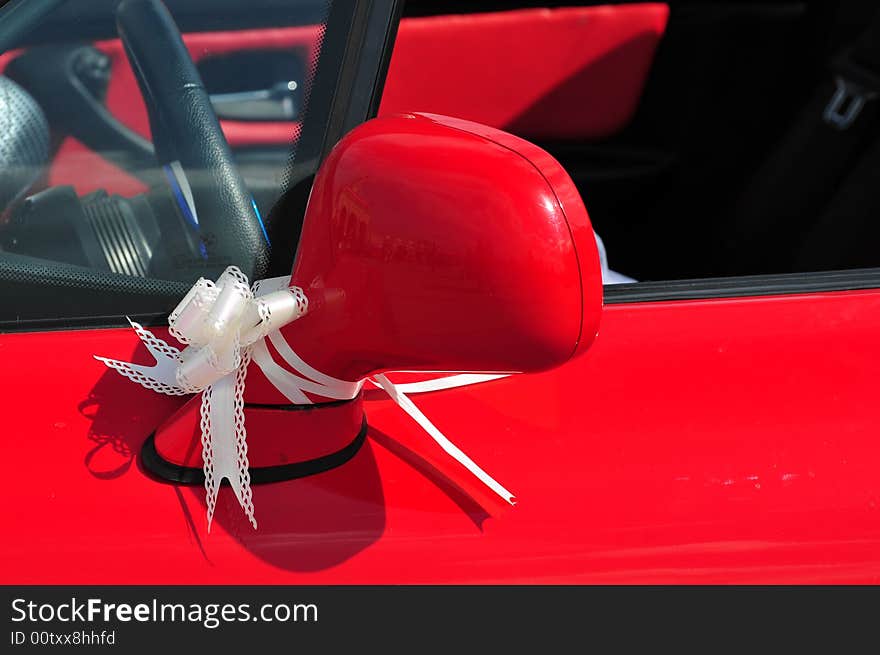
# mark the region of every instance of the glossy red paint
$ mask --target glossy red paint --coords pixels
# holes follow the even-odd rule
[[[166,485],[146,476],[133,459],[144,438],[182,402],[138,388],[91,359],[93,353],[143,358],[131,329],[2,335],[0,353],[11,375],[0,376],[0,394],[6,406],[4,519],[0,524],[0,579],[9,583],[206,583],[683,582],[798,583],[880,581],[880,424],[876,400],[880,290],[781,297],[608,306],[597,341],[587,354],[553,371],[416,397],[418,404],[454,441],[518,494],[519,506],[503,512],[474,502],[460,490],[470,476],[450,463],[395,405],[370,394],[365,402],[371,429],[368,444],[342,468],[309,478],[254,488],[260,531],[250,529],[229,489],[222,489],[212,535],[205,535],[203,488]]]
[[[657,47],[666,29],[669,12],[667,3],[633,4],[525,10],[404,19],[400,24],[380,109],[380,115],[406,111],[424,111],[456,116],[508,130],[531,139],[597,139],[614,135],[629,123],[637,107]]]
[[[332,376],[354,382],[382,370],[543,371],[570,359],[579,345],[586,347],[595,337],[601,312],[601,275],[594,237],[582,201],[561,206],[559,196],[573,200],[574,185],[550,156],[520,139],[483,126],[438,116],[409,114],[372,120],[350,132],[331,152],[314,182],[291,282],[303,288],[309,300],[309,313],[281,331],[307,363]],[[271,401],[248,394],[246,400]]]

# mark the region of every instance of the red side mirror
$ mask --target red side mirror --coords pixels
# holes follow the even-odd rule
[[[431,115],[409,114],[373,120],[354,130],[336,146],[322,167],[313,187],[291,280],[309,296],[310,314],[283,329],[285,337],[313,367],[336,377],[353,381],[382,370],[540,371],[560,365],[594,341],[601,313],[602,285],[598,254],[589,218],[572,181],[557,162],[537,147],[511,135],[469,122]]]
[[[602,284],[599,257],[588,215],[572,181],[557,162],[540,148],[506,133],[465,121],[424,114],[409,114],[371,120],[346,135],[326,159],[314,182],[291,280],[308,297],[308,313],[280,330],[285,340],[317,374],[354,382],[386,370],[537,372],[561,365],[588,347],[596,336],[602,305]],[[283,479],[283,470],[306,460],[345,461],[337,454],[350,451],[363,436],[361,398],[320,406],[330,399],[308,396],[319,405],[309,412],[297,411],[253,364],[248,370],[245,398],[250,462],[264,480]],[[168,464],[198,472],[198,409],[191,403],[159,430],[144,455],[148,468],[171,479],[188,480],[185,473],[168,474]]]

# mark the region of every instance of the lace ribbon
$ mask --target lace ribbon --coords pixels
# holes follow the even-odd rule
[[[141,386],[169,395],[182,395],[201,392],[201,438],[205,479],[208,531],[211,526],[221,481],[227,479],[252,525],[256,527],[248,464],[243,395],[247,368],[251,361],[257,364],[270,382],[294,404],[313,404],[307,394],[333,400],[351,400],[359,394],[365,381],[349,382],[324,374],[310,366],[297,355],[278,330],[307,312],[309,303],[302,289],[289,286],[289,276],[257,281],[251,289],[245,276],[237,267],[228,267],[215,283],[201,277],[169,316],[169,332],[187,347],[182,351],[169,345],[135,322],[129,322],[156,361],[155,365],[147,366],[96,356],[98,360]],[[514,504],[514,496],[484,471],[437,429],[406,395],[469,385],[505,377],[497,374],[460,374],[423,382],[395,385],[384,375],[375,375],[369,382],[382,389],[436,441],[444,451],[464,466],[505,501]],[[288,366],[300,374],[294,373],[275,362],[266,345],[267,338]]]

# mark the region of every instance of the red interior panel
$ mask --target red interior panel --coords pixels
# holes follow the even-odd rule
[[[147,185],[118,167],[74,138],[68,137],[61,142],[50,167],[47,184],[51,186],[72,185],[80,196],[99,190],[128,197],[147,191]]]
[[[665,2],[553,9],[531,9],[493,13],[412,18],[401,22],[379,114],[403,111],[425,111],[469,119],[534,139],[596,139],[611,136],[627,125],[635,111],[658,44],[666,28],[669,10]]]
[[[493,13],[404,19],[401,23],[379,114],[413,110],[435,112],[477,121],[534,139],[594,139],[612,136],[629,122],[636,108],[659,41],[667,24],[668,7],[664,2],[613,6],[521,10]],[[313,62],[319,53],[322,25],[188,34],[183,36],[194,60],[252,49],[298,49]],[[73,184],[81,194],[100,188],[128,196],[144,190],[141,183],[69,137],[62,142],[50,172],[49,184]],[[95,46],[111,58],[112,76],[107,93],[107,106],[120,121],[143,136],[150,136],[145,106],[119,39],[96,42]],[[222,126],[233,148],[288,144],[299,137],[300,123],[223,121]],[[0,60],[1,69],[15,53],[7,53]]]
[[[308,26],[235,31],[185,34],[183,38],[195,63],[207,57],[251,50],[300,50],[310,62],[316,60],[324,26]],[[112,79],[107,92],[107,106],[124,124],[146,137],[150,136],[147,114],[136,80],[125,56],[121,42],[115,39],[96,43],[95,47],[110,56],[112,64]],[[290,143],[298,132],[299,126],[290,122],[231,122],[223,121],[223,128],[232,147]]]
[[[206,57],[257,49],[300,50],[308,62],[314,62],[318,57],[324,26],[301,26],[250,30],[185,34],[183,38],[194,61],[198,62]],[[49,173],[48,184],[53,185],[72,185],[81,194],[101,189],[124,195],[132,195],[146,190],[142,183],[69,136],[61,142]],[[94,46],[110,57],[112,74],[106,97],[107,107],[122,123],[146,138],[150,138],[149,124],[145,106],[136,81],[120,41],[114,39],[96,42]],[[269,146],[273,145],[288,146],[299,137],[301,126],[300,122],[265,122],[223,121],[222,126],[230,145],[234,147]],[[0,71],[17,55],[18,51],[7,53],[0,58]]]

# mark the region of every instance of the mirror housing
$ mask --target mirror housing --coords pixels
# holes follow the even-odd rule
[[[556,367],[588,347],[596,335],[602,307],[602,286],[599,256],[587,212],[571,179],[552,157],[533,144],[506,133],[471,122],[427,114],[406,114],[372,120],[350,132],[332,151],[317,174],[309,202],[291,283],[304,289],[310,303],[309,314],[282,329],[287,340],[310,365],[334,377],[355,381],[384,370],[535,372]]]
[[[280,330],[287,342],[307,364],[328,376],[354,382],[383,371],[536,372],[559,366],[587,349],[596,336],[602,309],[602,279],[595,235],[576,187],[557,161],[538,147],[512,135],[467,121],[427,114],[405,114],[371,120],[350,132],[331,152],[315,178],[290,283],[303,289],[309,302],[308,313]],[[295,468],[319,460],[338,464],[354,454],[366,431],[361,396],[341,403],[313,397],[315,405],[293,406],[266,378],[257,366],[248,369],[245,397],[252,476],[255,481],[285,479],[283,471],[306,470],[317,472],[328,467]],[[199,482],[201,460],[198,439],[198,400],[193,400],[168,421],[145,446],[145,465],[157,475],[179,481]]]

